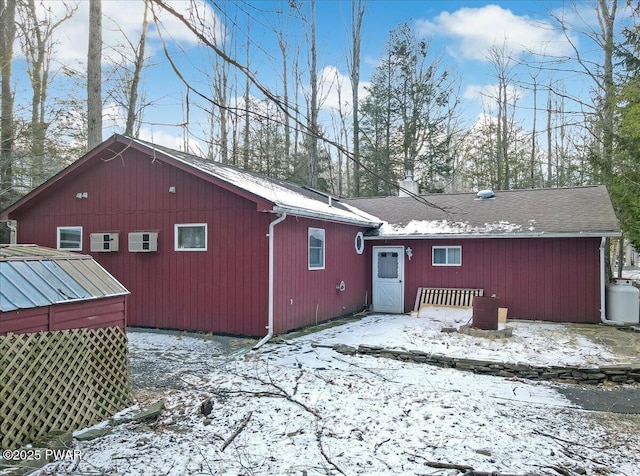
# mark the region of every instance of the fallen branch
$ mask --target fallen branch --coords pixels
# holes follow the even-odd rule
[[[316,436],[321,455],[322,455],[326,462],[330,464],[334,469],[340,473],[340,474],[345,475],[345,474],[328,456],[325,452],[322,443],[322,430],[320,429],[316,431]]]
[[[580,454],[567,448],[563,448],[562,451],[564,453],[568,456],[571,457],[576,457],[593,462],[594,463],[604,466],[606,465],[603,461]]]
[[[344,359],[338,357],[334,355],[332,358],[339,361],[347,364],[357,368],[358,369],[372,374],[386,382],[394,382],[394,381],[380,374],[369,369],[348,361]]]
[[[448,463],[436,462],[426,460],[424,464],[430,467],[440,469],[453,469],[461,471],[471,471],[475,472],[473,467],[466,465]]]
[[[462,474],[461,476],[541,476],[536,474],[531,473],[527,473],[524,475],[518,475],[505,473],[495,472],[491,472],[477,471],[471,470]]]
[[[279,392],[267,391],[260,392],[256,391],[246,391],[242,390],[234,391],[225,391],[228,393],[244,393],[258,396],[277,397],[284,398],[299,406],[319,419],[323,417],[317,412],[305,404],[294,398],[283,388],[272,380],[267,368],[268,381],[256,376],[239,373],[233,373],[236,375],[249,380],[257,381],[263,385],[275,388]],[[303,371],[301,371],[296,381],[296,392],[297,390],[297,380],[302,377]]]
[[[538,430],[534,430],[534,434],[536,434],[547,437],[560,442],[575,446],[579,446],[591,449],[597,451],[601,451],[607,449],[606,447],[596,447],[582,444],[578,442],[564,439]]]
[[[245,428],[249,421],[252,415],[252,412],[249,412],[236,430],[227,438],[221,448],[221,452],[223,452],[243,430]]]
[[[382,445],[390,441],[390,438],[388,438],[376,444],[374,448],[374,455]]]
[[[563,476],[572,476],[576,473],[574,473],[564,468],[557,466],[551,465],[546,466],[546,467],[555,471],[559,474]]]
[[[295,399],[281,389],[277,387],[280,392],[264,391],[235,390],[230,390],[222,389],[217,391],[216,393],[224,394],[229,395],[235,395],[242,394],[255,396],[260,397],[275,397],[284,398],[297,405],[304,409],[306,411],[314,415],[317,419],[322,419],[322,416],[314,410],[303,403]]]
[[[466,465],[453,464],[451,463],[435,462],[427,460],[424,456],[416,454],[410,453],[406,453],[410,456],[413,456],[425,460],[425,465],[433,468],[442,469],[453,469],[461,471],[473,471],[474,469],[473,467]]]

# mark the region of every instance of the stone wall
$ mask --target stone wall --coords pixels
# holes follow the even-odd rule
[[[567,366],[540,366],[525,364],[513,364],[454,357],[419,351],[407,351],[388,349],[379,346],[361,345],[356,348],[344,345],[336,345],[331,347],[337,352],[348,355],[353,355],[357,354],[388,358],[403,361],[433,365],[445,368],[453,368],[480,374],[491,375],[508,378],[518,378],[536,380],[551,380],[569,383],[586,384],[598,384],[606,382],[617,384],[631,384],[640,382],[640,366],[634,365],[615,365],[595,367]]]

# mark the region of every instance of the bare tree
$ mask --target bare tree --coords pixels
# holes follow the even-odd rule
[[[308,128],[310,133],[306,135],[309,160],[309,182],[312,187],[317,188],[318,184],[318,136],[319,132],[318,127],[318,92],[317,69],[316,29],[316,4],[315,0],[311,0],[310,49],[310,84],[311,94],[308,105]]]
[[[146,37],[149,23],[148,18],[149,4],[144,0],[144,9],[141,33],[138,45],[136,49],[136,53],[131,84],[129,94],[129,98],[127,112],[127,117],[125,129],[125,135],[134,136],[134,126],[138,117],[138,106],[139,86],[144,65],[145,59],[145,55]],[[135,135],[138,135],[136,131]]]
[[[229,163],[229,142],[228,113],[228,81],[229,71],[228,64],[222,61],[216,56],[213,62],[214,66],[214,75],[213,88],[218,106],[219,130],[220,158],[223,163]]]
[[[87,70],[87,102],[88,136],[87,151],[98,145],[102,142],[102,57],[102,0],[91,0],[89,8],[89,36]]]
[[[510,188],[510,180],[511,178],[509,157],[510,141],[512,126],[510,118],[514,112],[517,99],[515,93],[510,93],[510,88],[513,88],[514,83],[513,72],[513,64],[506,47],[506,43],[501,46],[494,45],[489,50],[489,55],[488,59],[493,68],[497,82],[497,97],[495,98],[497,110],[496,125],[496,148],[495,153],[497,169],[497,184],[499,188],[505,190]],[[515,105],[510,109],[510,94]]]
[[[259,78],[256,71],[252,70],[235,56],[230,55],[222,49],[215,39],[205,32],[202,20],[195,12],[198,7],[195,2],[191,2],[191,7],[186,14],[180,12],[165,0],[149,0],[153,6],[154,20],[159,27],[158,32],[160,37],[162,28],[155,12],[155,6],[171,15],[185,26],[204,47],[209,49],[230,65],[238,74],[243,75],[251,84],[252,94],[263,95],[265,103],[273,105],[280,116],[276,119],[280,124],[283,116],[288,116],[295,125],[294,133],[304,134],[305,138],[312,136],[314,140],[305,140],[306,144],[321,141],[333,149],[341,150],[349,160],[354,161],[353,155],[345,147],[332,137],[328,137],[318,128],[317,116],[313,122],[309,117],[303,118],[297,106],[298,102],[286,103],[282,100],[282,96],[265,85]],[[213,103],[212,98],[187,79],[172,59],[165,45],[164,52],[174,72],[185,87],[206,102]],[[294,61],[293,76],[299,78],[300,69],[294,66],[298,64],[298,58],[296,54]],[[265,113],[262,109],[255,109],[250,113],[255,117],[264,117]],[[360,167],[369,174],[378,173],[360,163]],[[423,203],[431,205],[428,201],[416,195],[411,196]],[[397,183],[389,184],[389,187],[397,187]],[[294,149],[298,142],[294,141]],[[304,181],[310,176],[307,174]],[[385,178],[379,177],[383,182]],[[276,116],[271,116],[272,121]],[[315,7],[315,1],[311,4]],[[295,175],[295,171],[289,172]],[[300,89],[295,87],[296,92]]]
[[[55,30],[59,27],[75,13],[77,6],[66,6],[65,13],[58,19],[53,18],[50,10],[39,10],[44,18],[39,18],[34,0],[24,0],[18,2],[18,27],[21,31],[20,37],[27,64],[27,71],[32,89],[30,130],[31,140],[31,151],[32,160],[30,173],[32,182],[36,185],[48,177],[44,165],[46,135],[49,124],[47,116],[47,106],[48,90],[51,80],[51,61],[54,46],[53,37]]]
[[[584,123],[591,128],[591,135],[595,139],[596,149],[591,151],[600,180],[606,182],[612,170],[612,164],[614,141],[615,112],[616,106],[615,98],[616,90],[613,58],[616,48],[615,39],[617,11],[619,0],[593,0],[598,22],[597,29],[592,27],[589,21],[582,18],[580,14],[581,3],[573,0],[573,9],[582,24],[578,25],[571,24],[568,20],[552,12],[551,15],[561,27],[566,39],[573,51],[574,58],[578,66],[577,72],[583,75],[591,81],[592,85],[593,103],[587,104],[577,98],[571,98],[585,107],[587,119]],[[584,55],[579,48],[575,40],[569,33],[579,31],[586,37],[599,49],[601,56],[595,58],[591,55]],[[588,116],[596,118],[591,121]]]
[[[244,106],[245,110],[243,135],[244,139],[243,148],[243,169],[249,169],[249,159],[251,147],[250,144],[250,129],[251,125],[250,116],[250,112],[251,94],[250,96],[251,85],[250,78],[246,76],[244,96]],[[251,47],[249,32],[247,32],[246,53],[246,64],[248,69],[250,63],[250,45]]]
[[[14,136],[13,109],[14,97],[11,87],[13,54],[13,45],[16,33],[15,21],[16,11],[16,0],[0,0],[0,57],[1,85],[0,140],[0,208],[4,208],[5,203],[4,196],[8,197],[13,185],[12,155]]]
[[[353,137],[353,155],[354,159],[353,170],[353,185],[352,192],[355,197],[360,196],[360,137],[359,114],[359,96],[360,74],[360,61],[361,35],[363,20],[366,8],[366,0],[351,0],[351,39],[352,39],[350,56],[347,62],[351,83],[353,104],[352,109]]]
[[[277,34],[278,46],[281,55],[282,67],[283,100],[286,105],[288,105],[290,101],[289,96],[289,79],[288,64],[289,60],[288,55],[290,47],[288,39],[288,17],[287,15],[286,29],[280,29],[275,33]],[[284,160],[287,165],[290,161],[291,153],[291,121],[289,116],[285,114],[284,121]]]
[[[535,74],[531,74],[533,93],[533,103],[531,143],[530,164],[529,179],[531,188],[535,188],[536,182],[536,172],[537,144],[537,94],[538,90],[537,75],[539,71]]]

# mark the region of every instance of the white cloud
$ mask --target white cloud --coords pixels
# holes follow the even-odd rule
[[[103,25],[103,54],[107,55],[111,48],[118,48],[122,45],[128,45],[127,38],[134,44],[138,42],[141,32],[144,9],[144,2],[137,0],[102,1]],[[54,57],[57,61],[70,67],[75,68],[86,64],[87,56],[89,21],[89,1],[79,1],[74,15],[59,26],[54,35]],[[163,37],[178,41],[184,46],[198,45],[196,37],[174,16],[155,7],[163,29]],[[211,36],[221,37],[222,25],[209,5],[203,1],[197,1],[199,17],[205,19],[210,28]],[[39,19],[45,18],[45,7],[53,21],[62,19],[66,12],[65,2],[52,1],[36,3]],[[148,53],[153,55],[154,47],[158,48],[158,35],[153,22],[153,15],[149,12]],[[191,2],[176,0],[166,2],[180,13],[188,17]],[[21,55],[18,44],[17,55]]]
[[[459,54],[468,59],[487,61],[490,49],[495,46],[501,47],[504,45],[508,53],[517,57],[530,52],[552,55],[564,55],[570,53],[570,46],[562,32],[557,30],[551,22],[547,21],[535,20],[527,16],[517,16],[511,10],[505,9],[497,5],[488,5],[481,8],[461,8],[452,13],[448,12],[443,12],[432,21],[419,21],[416,25],[421,34],[431,36],[438,35],[451,37],[458,40]]]
[[[321,71],[318,77],[319,101],[321,109],[332,109],[338,112],[341,102],[343,114],[351,115],[353,100],[350,76],[342,74],[336,66],[325,66]],[[359,99],[365,98],[368,94],[366,87],[369,83],[361,81],[358,88]]]
[[[115,132],[119,132],[124,130],[126,125],[126,113],[123,108],[113,102],[104,106],[102,114],[103,120],[103,126],[104,130],[112,130]]]
[[[139,139],[176,150],[185,151],[185,140],[183,136],[174,134],[161,130],[153,130],[146,128],[142,128],[139,135]],[[187,152],[203,157],[207,156],[201,145],[197,140],[188,137],[187,142]]]
[[[498,97],[498,84],[491,84],[487,85],[469,85],[465,90],[463,94],[464,99],[478,101],[490,108],[494,104],[495,104]],[[514,101],[518,101],[522,99],[526,93],[523,89],[511,85],[507,85],[507,95],[509,103],[513,104]]]

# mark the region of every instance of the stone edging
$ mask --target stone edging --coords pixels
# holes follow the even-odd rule
[[[594,367],[566,366],[538,366],[526,364],[517,364],[496,362],[454,357],[412,350],[406,351],[384,348],[380,346],[366,345],[360,345],[356,348],[351,346],[338,344],[330,347],[335,351],[346,355],[353,355],[357,354],[388,358],[404,361],[433,365],[445,368],[451,368],[481,374],[510,378],[519,378],[535,380],[554,380],[568,383],[585,384],[598,384],[606,382],[617,384],[632,384],[640,382],[640,365],[617,365]]]

